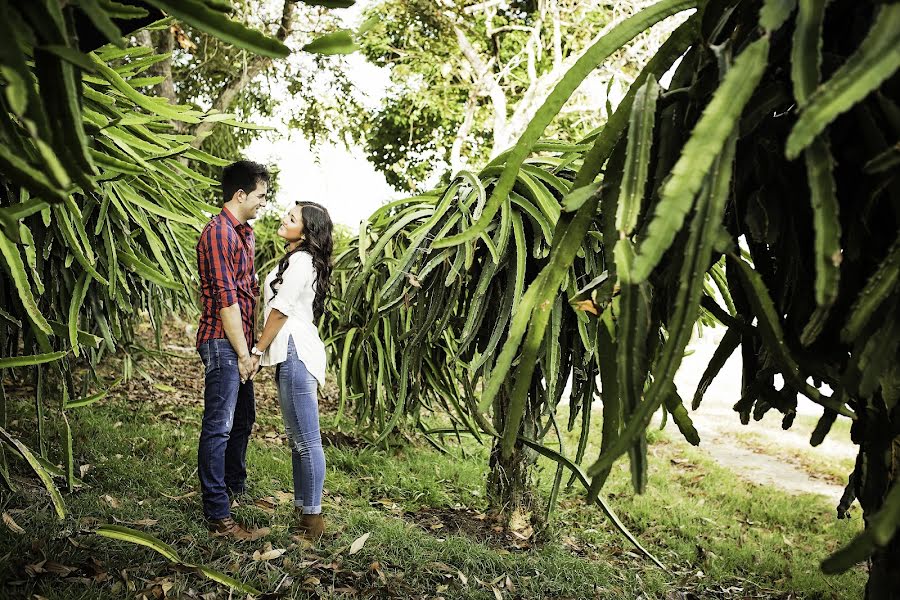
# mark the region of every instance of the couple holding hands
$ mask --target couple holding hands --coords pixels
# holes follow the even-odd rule
[[[204,408],[198,454],[198,469],[204,513],[210,532],[239,540],[254,540],[266,533],[235,522],[230,514],[231,498],[246,491],[246,450],[255,415],[253,377],[260,368],[274,366],[278,397],[285,429],[291,445],[295,506],[300,536],[315,540],[325,531],[321,508],[325,469],[318,414],[317,387],[324,384],[326,365],[325,349],[315,325],[324,308],[331,273],[332,223],[326,208],[311,202],[299,202],[286,213],[277,232],[286,244],[286,252],[263,283],[264,327],[256,339],[254,316],[260,289],[254,264],[255,238],[249,222],[266,206],[270,175],[264,166],[250,161],[239,161],[224,168],[221,180],[225,206],[203,229],[196,249],[200,282],[201,315],[196,344],[205,369]]]

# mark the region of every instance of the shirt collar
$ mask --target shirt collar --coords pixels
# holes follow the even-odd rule
[[[221,213],[237,232],[242,233],[247,229],[251,229],[248,225],[240,223],[240,222],[227,208],[223,206]]]

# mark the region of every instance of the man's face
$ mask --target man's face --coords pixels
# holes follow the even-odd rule
[[[260,209],[265,207],[267,202],[268,184],[267,182],[262,181],[257,183],[256,188],[246,194],[241,205],[244,218],[248,220],[256,218]]]

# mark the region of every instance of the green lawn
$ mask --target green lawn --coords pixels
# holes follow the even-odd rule
[[[161,597],[229,598],[228,588],[178,566],[148,548],[99,537],[91,531],[102,523],[118,523],[148,532],[173,546],[185,561],[217,569],[268,593],[277,591],[286,597],[465,598],[861,598],[866,572],[860,567],[840,577],[824,577],[817,562],[856,533],[862,524],[858,510],[850,522],[835,520],[833,506],[816,496],[794,496],[744,482],[711,462],[700,451],[656,433],[652,436],[649,492],[633,496],[625,464],[618,464],[604,493],[623,521],[670,570],[665,573],[639,555],[598,510],[586,506],[580,489],[564,490],[552,519],[550,542],[538,543],[525,535],[495,530],[483,498],[487,449],[468,439],[444,439],[449,455],[418,442],[379,450],[351,443],[328,447],[325,507],[329,533],[317,547],[291,540],[290,453],[279,437],[281,427],[269,374],[258,385],[258,425],[249,453],[250,489],[234,512],[240,519],[273,528],[267,540],[240,545],[209,537],[203,526],[197,488],[195,455],[200,402],[199,364],[192,357],[142,365],[155,376],[153,384],[140,379],[74,416],[76,469],[85,465],[84,486],[65,496],[69,514],[63,522],[56,519],[48,499],[19,460],[6,453],[19,488],[17,494],[3,492],[0,509],[25,531],[19,535],[0,525],[0,597],[92,598]],[[28,386],[7,381],[11,428],[33,446],[35,429]],[[542,458],[540,490],[547,497],[555,468]],[[366,533],[370,535],[361,549],[351,555],[350,545]],[[286,551],[272,560],[253,560],[271,549]],[[325,430],[335,429],[332,414],[323,418]]]

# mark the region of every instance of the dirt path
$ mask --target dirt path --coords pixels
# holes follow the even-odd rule
[[[823,495],[837,503],[843,492],[843,485],[823,477],[813,476],[799,464],[795,453],[817,453],[826,460],[845,461],[856,456],[856,448],[845,435],[830,435],[820,447],[812,448],[809,444],[810,427],[796,423],[789,431],[782,430],[780,416],[773,410],[761,421],[742,425],[732,406],[740,398],[741,365],[739,355],[736,351],[709,388],[700,407],[689,413],[701,437],[700,447],[719,463],[730,469],[738,476],[758,484],[775,486],[791,493],[810,493]],[[676,377],[676,384],[682,397],[689,404],[701,376],[724,331],[707,331],[703,338],[691,343],[693,354],[686,356]],[[798,408],[798,414],[818,417],[823,411],[812,403],[802,398]],[[739,441],[737,434],[751,432],[759,437],[760,443],[751,448]],[[669,428],[679,435],[670,423]]]

